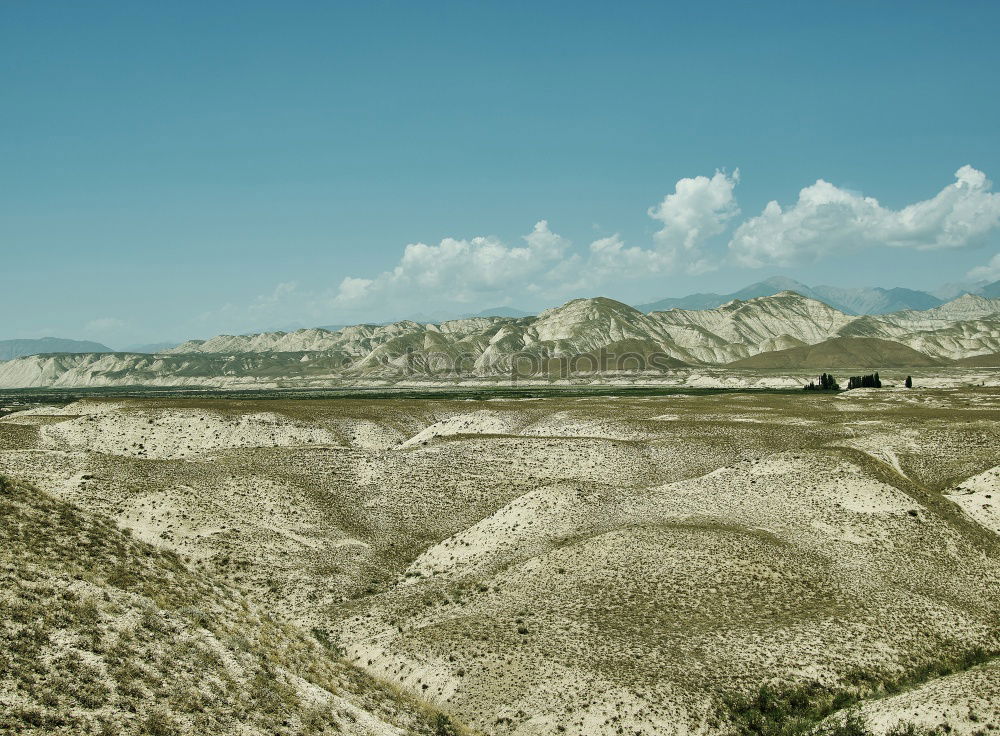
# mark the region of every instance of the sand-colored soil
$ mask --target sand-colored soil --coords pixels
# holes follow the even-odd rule
[[[726,695],[751,693],[765,683],[845,688],[859,672],[889,681],[971,648],[1000,651],[1000,530],[993,502],[1000,490],[1000,391],[982,388],[851,391],[841,395],[738,393],[661,396],[572,396],[526,400],[484,395],[481,400],[429,399],[228,401],[220,399],[94,400],[0,418],[0,472],[25,479],[133,530],[140,539],[177,553],[194,570],[219,578],[295,625],[328,630],[355,666],[446,709],[487,734],[575,735],[724,733],[729,726],[722,702]],[[970,701],[985,703],[993,678],[966,672]],[[949,703],[949,679],[912,684]],[[960,733],[975,732],[951,705],[944,705]],[[910,701],[885,699],[879,706],[904,714]]]

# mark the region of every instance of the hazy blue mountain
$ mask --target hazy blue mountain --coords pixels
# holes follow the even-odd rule
[[[1000,298],[1000,279],[984,286],[974,293],[989,298]]]
[[[778,276],[755,283],[730,294],[699,293],[677,298],[668,298],[636,306],[642,312],[663,311],[674,308],[689,309],[713,309],[735,299],[743,301],[764,296],[772,296],[782,291],[793,291],[809,298],[818,300],[843,312],[854,315],[873,314],[883,314],[911,309],[924,310],[940,306],[945,300],[927,292],[898,287],[889,289],[878,287],[864,287],[844,288],[828,286],[811,287],[793,279]]]
[[[714,293],[697,293],[682,297],[670,297],[644,304],[636,305],[636,308],[643,312],[664,311],[675,308],[699,310],[706,309],[714,309],[729,300],[726,296]]]
[[[943,304],[947,301],[925,291],[913,290],[900,287],[884,290],[885,295],[889,300],[889,308],[885,312],[900,311],[905,308],[920,310],[932,309]]]
[[[674,308],[700,310],[716,308],[735,299],[743,301],[762,296],[771,296],[782,291],[793,291],[814,299],[811,288],[793,279],[777,276],[755,283],[731,294],[697,293],[681,297],[671,297],[636,306],[641,312],[664,311]]]
[[[818,286],[813,289],[814,297],[849,314],[883,314],[911,309],[920,310],[930,309],[942,305],[943,300],[927,292],[898,287],[890,289],[878,287],[842,288],[826,286]]]
[[[727,301],[734,299],[745,301],[755,298],[773,295],[783,291],[793,291],[809,298],[816,298],[812,288],[798,281],[787,277],[775,276],[748,286],[726,297]]]
[[[988,282],[984,280],[979,281],[959,282],[950,282],[933,289],[930,293],[944,301],[950,301],[968,293],[977,293],[982,288],[988,285]]]
[[[0,360],[8,360],[19,357],[38,354],[51,353],[108,353],[115,352],[112,348],[96,342],[46,337],[37,339],[17,339],[0,341]]]

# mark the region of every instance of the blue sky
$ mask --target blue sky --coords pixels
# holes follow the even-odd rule
[[[1,338],[55,335],[99,339],[113,346],[277,327],[389,319],[416,313],[460,313],[505,304],[530,310],[600,293],[634,303],[697,291],[728,291],[778,273],[813,284],[935,287],[944,282],[1000,277],[1000,201],[987,180],[1000,178],[1000,143],[996,40],[1000,4],[993,2],[686,3],[204,2],[39,2],[0,4],[0,178],[0,241],[4,264]]]

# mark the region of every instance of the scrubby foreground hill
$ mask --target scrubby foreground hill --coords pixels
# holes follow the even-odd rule
[[[791,369],[815,371],[844,370],[863,368],[881,370],[888,368],[912,369],[939,365],[943,363],[897,342],[875,338],[852,338],[842,337],[828,340],[817,344],[758,354],[729,364],[732,368],[759,369]]]
[[[918,365],[930,360],[943,364],[972,356],[1000,351],[1000,300],[968,295],[933,309],[856,317],[790,291],[743,301],[735,300],[711,310],[673,310],[646,314],[607,298],[578,299],[535,316],[517,318],[483,317],[428,324],[407,321],[386,325],[358,325],[335,331],[315,329],[241,336],[222,335],[206,341],[193,340],[160,354],[39,355],[0,363],[0,387],[185,386],[241,387],[308,386],[411,379],[444,381],[509,377],[548,379],[575,377],[645,377],[682,381],[705,366],[720,366],[761,354],[807,346],[840,337],[888,340],[917,352]]]
[[[129,554],[147,560],[141,577],[183,568],[185,591],[211,579],[235,594],[197,593],[208,599],[152,602],[176,623],[189,605],[228,625],[215,639],[242,652],[232,636],[261,642],[253,656],[270,657],[259,628],[319,631],[357,667],[447,711],[487,734],[524,736],[796,733],[825,722],[831,729],[855,702],[869,729],[883,735],[901,720],[969,735],[1000,729],[1000,615],[1000,519],[994,507],[1000,491],[1000,393],[991,389],[940,391],[899,389],[837,395],[745,394],[469,400],[295,401],[95,400],[13,414],[0,420],[0,472],[34,483],[93,513],[106,515],[161,552],[129,540]],[[127,605],[100,569],[70,583],[93,539],[119,539],[108,526],[32,564],[70,567],[65,586]],[[272,616],[241,614],[243,595]],[[196,641],[209,634],[177,622]]]
[[[0,730],[4,734],[148,734],[152,736],[223,734],[354,734],[370,736],[409,733],[439,734],[460,732],[443,717],[344,664],[330,646],[260,609],[240,591],[190,570],[173,550],[140,542],[108,520],[24,484],[0,478]]]

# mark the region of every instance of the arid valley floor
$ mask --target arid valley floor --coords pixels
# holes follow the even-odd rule
[[[294,734],[303,733],[393,734],[606,735],[801,733],[813,727],[836,729],[858,714],[868,730],[882,735],[901,722],[963,734],[1000,733],[1000,388],[996,387],[894,388],[840,392],[687,391],[638,393],[414,398],[92,398],[37,406],[0,417],[0,509],[0,733]]]

